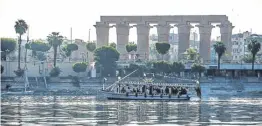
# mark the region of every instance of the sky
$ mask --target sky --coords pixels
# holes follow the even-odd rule
[[[248,31],[252,30],[253,33],[262,34],[262,18],[261,14],[262,10],[262,0],[160,0],[129,0],[131,1],[123,0],[0,0],[0,37],[17,37],[14,28],[15,21],[19,19],[24,19],[29,26],[30,36],[31,39],[45,39],[47,35],[54,31],[58,32],[70,39],[70,29],[72,26],[72,39],[82,39],[86,41],[88,40],[88,32],[91,28],[91,33],[90,37],[92,41],[96,39],[96,32],[93,26],[99,20],[100,16],[115,15],[193,15],[227,15],[235,27],[233,33]],[[129,41],[136,41],[136,29],[132,28],[130,31]],[[109,41],[116,41],[116,32],[114,27],[110,31]],[[212,39],[220,35],[219,28],[214,28],[212,34]],[[156,33],[156,28],[152,28],[150,31],[151,34]],[[199,31],[195,27],[192,31]],[[175,33],[178,31],[174,28]]]

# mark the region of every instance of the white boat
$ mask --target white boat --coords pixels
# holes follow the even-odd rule
[[[130,81],[121,81],[138,70],[135,70],[128,75],[121,79],[120,79],[105,89],[103,84],[103,90],[102,90],[105,94],[107,98],[107,99],[112,100],[167,100],[171,101],[190,100],[189,89],[195,90],[197,86],[198,88],[199,86],[199,82],[195,80],[190,80],[190,82],[186,83],[154,83],[152,78],[146,78],[142,81],[136,81],[138,82]]]
[[[113,84],[106,89],[102,91],[106,94],[107,99],[112,100],[166,100],[173,101],[190,100],[190,95],[186,89],[196,89],[194,88],[198,85],[190,83],[182,83],[184,84],[178,83],[180,84],[174,83],[155,83],[149,82],[151,83],[141,82],[121,82],[123,83]],[[127,92],[123,92],[118,89],[122,89],[123,86],[125,86],[127,85],[134,88],[130,88],[130,89],[134,89],[136,91],[131,90]],[[138,91],[137,90],[139,86],[140,90],[143,85],[149,91],[151,88],[151,91],[150,92],[142,92],[143,89]],[[155,88],[156,86],[158,89],[163,91],[156,93],[152,93],[153,91],[153,86]],[[182,93],[183,91],[180,89],[186,90],[186,92]],[[171,93],[166,93],[166,91],[167,90]],[[163,87],[160,89],[157,87]],[[174,89],[176,90],[174,93]]]
[[[190,99],[189,95],[174,96],[170,95],[142,95],[144,94],[136,95],[132,94],[128,95],[124,93],[107,93],[107,99],[112,100],[164,100],[173,101],[173,100],[177,101],[190,100]]]

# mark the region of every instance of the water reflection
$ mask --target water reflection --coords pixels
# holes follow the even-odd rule
[[[262,125],[262,104],[261,100],[254,101],[253,99],[242,101],[233,101],[221,102],[217,101],[203,102],[164,102],[142,101],[103,101],[85,96],[6,96],[1,98],[1,105],[2,109],[1,114],[1,123],[4,125],[54,125],[58,124],[71,125],[98,125],[115,124],[119,125],[130,124],[146,124],[150,125],[155,124],[155,125],[164,124],[191,125],[232,125],[230,124],[239,125],[244,125],[255,124]]]

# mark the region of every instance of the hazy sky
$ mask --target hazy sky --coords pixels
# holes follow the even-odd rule
[[[261,14],[262,10],[262,0],[130,0],[130,3],[126,0],[0,0],[0,37],[16,37],[14,29],[14,24],[17,19],[24,19],[30,26],[30,38],[36,39],[39,38],[45,38],[50,33],[54,31],[61,32],[61,34],[69,38],[70,38],[70,27],[73,27],[73,39],[76,38],[88,40],[88,29],[91,29],[91,40],[95,40],[96,38],[95,28],[93,26],[99,19],[99,15],[197,15],[218,14],[222,15],[225,14],[229,16],[229,19],[235,27],[233,33],[241,32],[252,29],[253,32],[258,33],[262,33],[262,18]],[[130,34],[130,41],[136,40],[136,29],[131,29]],[[116,41],[116,37],[115,28],[110,31],[110,41]],[[212,39],[219,35],[219,28],[215,28],[212,33]],[[156,28],[154,28],[149,32],[156,33]],[[177,33],[177,28],[173,30]],[[197,30],[196,28],[191,30]]]

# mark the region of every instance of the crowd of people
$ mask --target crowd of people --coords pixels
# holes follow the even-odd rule
[[[167,95],[172,96],[170,95],[176,96],[180,96],[185,94],[186,95],[188,91],[187,88],[179,86],[164,86],[146,85],[136,85],[138,86],[130,85],[120,85],[120,83],[116,89],[116,92],[119,93],[126,93],[127,95],[134,94],[137,96],[138,94],[151,95]]]

